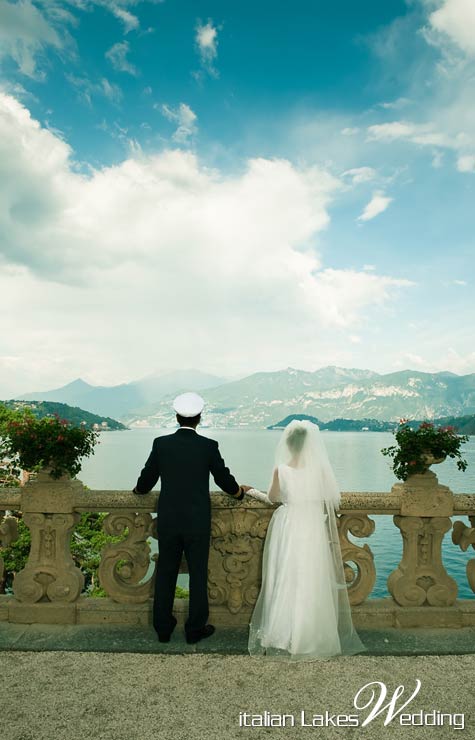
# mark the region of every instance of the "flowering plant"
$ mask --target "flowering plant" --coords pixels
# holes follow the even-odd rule
[[[94,453],[93,449],[98,440],[98,432],[87,428],[74,426],[57,415],[40,418],[35,417],[29,409],[25,409],[20,412],[9,412],[0,416],[0,459],[5,458],[15,460],[18,466],[27,471],[49,467],[51,477],[57,479],[66,473],[73,477],[81,470],[80,458]]]
[[[392,467],[397,478],[405,480],[411,475],[426,472],[432,463],[441,461],[447,457],[457,458],[457,466],[460,471],[465,471],[467,467],[467,461],[463,459],[460,450],[461,445],[469,440],[467,435],[458,435],[453,426],[436,427],[430,422],[422,422],[418,428],[412,428],[406,420],[402,419],[394,433],[397,445],[381,449],[382,454],[393,458]]]

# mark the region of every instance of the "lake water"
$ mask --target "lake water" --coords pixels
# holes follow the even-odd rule
[[[389,491],[395,480],[388,458],[381,455],[380,449],[393,444],[394,438],[391,433],[349,432],[322,432],[326,446],[342,491]],[[88,486],[95,489],[132,490],[148,455],[155,437],[174,430],[140,429],[128,431],[103,433],[94,456],[85,460],[79,478]],[[266,490],[272,473],[274,453],[281,432],[266,430],[213,430],[202,429],[200,433],[218,440],[223,458],[239,482]],[[373,535],[366,539],[353,538],[358,545],[368,543],[375,557],[377,580],[371,597],[387,596],[386,579],[401,559],[402,549],[401,537],[390,516],[375,516],[376,529]],[[454,493],[475,493],[475,436],[462,448],[469,465],[465,473],[459,472],[454,461],[449,460],[433,467],[441,483],[450,486]],[[465,553],[451,543],[451,532],[445,535],[443,546],[444,562],[448,572],[459,584],[459,598],[475,598],[466,579],[465,569],[468,560],[475,556],[473,549]],[[188,576],[179,576],[179,585],[186,586]],[[468,523],[468,517],[456,517]]]

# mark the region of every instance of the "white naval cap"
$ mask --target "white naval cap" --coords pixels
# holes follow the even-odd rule
[[[173,407],[177,414],[183,417],[188,418],[194,417],[201,413],[204,407],[205,402],[204,402],[203,398],[196,393],[192,392],[187,392],[176,397],[173,403]]]

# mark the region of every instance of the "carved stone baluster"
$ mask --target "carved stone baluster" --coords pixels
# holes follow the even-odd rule
[[[122,542],[108,544],[102,551],[98,575],[100,583],[112,600],[121,603],[142,603],[147,601],[152,594],[153,576],[144,583],[139,583],[147,573],[150,562],[150,548],[147,541],[148,537],[156,535],[153,524],[151,513],[137,513],[130,511],[116,511],[111,513],[104,519],[103,526],[106,533],[113,536],[121,536],[128,530],[127,536]]]
[[[460,521],[454,522],[452,536],[453,543],[460,546],[461,550],[465,552],[470,545],[475,549],[475,516],[469,516],[471,527],[466,526],[464,522]],[[466,568],[467,578],[471,588],[475,593],[475,559],[473,559],[468,561]]]
[[[0,519],[0,546],[6,547],[15,541],[18,537],[18,527],[17,520],[13,517],[4,517]],[[4,562],[0,555],[0,584],[2,583],[5,571]]]
[[[337,519],[342,557],[345,575],[348,586],[348,595],[351,606],[362,603],[370,594],[374,586],[376,575],[373,553],[368,545],[358,546],[349,540],[348,533],[360,538],[369,536],[375,531],[375,522],[364,514],[342,514]],[[356,570],[349,564],[354,563]]]
[[[442,561],[442,542],[444,534],[452,528],[450,517],[453,512],[453,495],[449,488],[438,484],[437,477],[431,470],[423,474],[414,475],[404,483],[393,486],[393,490],[398,489],[401,493],[401,515],[394,516],[394,522],[401,532],[403,540],[403,553],[401,562],[388,578],[388,589],[396,602],[402,606],[419,606],[426,604],[433,606],[449,606],[455,603],[457,592],[457,584],[447,573]]]
[[[210,606],[225,606],[233,614],[250,610],[255,604],[260,589],[263,546],[268,524],[273,511],[271,507],[235,508],[213,509],[211,534],[212,538],[210,552],[208,580]]]
[[[83,488],[82,483],[67,476],[58,480],[53,480],[46,471],[40,471],[37,481],[29,482],[22,490],[22,502],[23,520],[30,530],[31,536],[31,544],[29,556],[25,568],[16,575],[13,581],[13,591],[17,600],[26,603],[33,603],[43,600],[54,602],[73,602],[77,600],[84,586],[84,576],[73,560],[70,550],[71,535],[80,518],[80,514],[74,511],[74,493]]]
[[[16,575],[13,581],[13,593],[20,602],[34,603],[45,597],[51,602],[72,602],[78,599],[84,585],[84,576],[74,563],[70,550],[71,535],[80,518],[78,513],[49,514],[25,512],[22,519],[31,531],[31,548],[25,568]]]

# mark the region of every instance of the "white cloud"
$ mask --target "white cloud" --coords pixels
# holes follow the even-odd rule
[[[139,73],[136,67],[128,61],[127,56],[130,51],[130,47],[128,41],[120,42],[115,44],[105,53],[105,57],[109,60],[114,69],[131,74],[131,75],[135,76]]]
[[[69,30],[71,26],[76,26],[80,21],[82,12],[92,12],[97,8],[104,9],[117,18],[123,25],[125,34],[140,28],[139,18],[129,9],[145,3],[157,4],[164,0],[66,0],[62,3],[58,0],[16,0],[0,0],[0,60],[8,56],[14,60],[22,74],[28,77],[41,80],[45,78],[44,63],[47,53],[53,50],[62,55],[75,55],[75,44]],[[131,64],[129,69],[123,69],[133,74]]]
[[[177,124],[177,128],[172,137],[173,141],[180,144],[184,144],[188,142],[191,137],[197,133],[197,125],[196,127],[197,116],[187,104],[182,103],[175,109],[165,104],[160,107],[162,114],[169,120]]]
[[[459,157],[457,161],[457,167],[458,171],[466,173],[471,172],[475,172],[475,155],[465,155]]]
[[[204,25],[199,21],[196,28],[195,40],[201,63],[204,69],[213,76],[217,76],[217,71],[213,65],[217,57],[218,37],[218,28],[214,25],[212,20],[208,20],[208,22]]]
[[[453,280],[453,284],[460,286],[467,286],[468,282],[464,280],[460,280],[457,279]]]
[[[47,17],[29,0],[21,0],[20,2],[14,3],[6,1],[0,3],[0,58],[10,56],[16,63],[23,74],[32,78],[44,78],[44,72],[38,68],[38,64],[48,48],[61,49],[65,43]]]
[[[399,109],[403,108],[410,104],[411,101],[405,97],[401,97],[393,101],[383,102],[379,104],[381,108],[390,110]]]
[[[353,136],[359,133],[360,129],[357,127],[346,127],[341,130],[341,134],[345,136]]]
[[[430,358],[411,353],[404,353],[394,365],[401,369],[410,367],[425,372],[441,372],[448,371],[456,374],[463,375],[475,372],[475,352],[470,352],[466,354],[462,354],[453,347],[448,346],[443,353],[437,353],[436,357]]]
[[[122,7],[120,7],[118,3],[112,2],[107,4],[112,14],[116,16],[124,25],[125,33],[129,33],[130,31],[135,30],[139,27],[140,23],[138,18],[129,11]]]
[[[105,78],[101,78],[99,81],[95,82],[87,78],[81,78],[71,74],[67,74],[65,78],[77,89],[79,99],[86,103],[87,105],[92,106],[93,97],[104,97],[114,104],[118,104],[122,99],[122,90],[118,85],[111,83]]]
[[[344,172],[342,176],[349,176],[352,180],[353,184],[361,184],[373,180],[376,176],[376,169],[366,166],[364,167],[353,168]]]
[[[447,135],[434,129],[434,125],[430,123],[421,124],[404,121],[395,121],[387,123],[374,125],[368,127],[367,141],[394,141],[398,139],[405,139],[416,144],[435,146],[450,146],[451,142]]]
[[[436,150],[433,152],[432,165],[433,169],[437,169],[441,168],[444,162],[444,153],[440,150]]]
[[[475,3],[471,0],[444,0],[443,5],[429,15],[429,21],[431,28],[449,37],[451,41],[457,45],[462,51],[469,55],[475,55]]]
[[[404,94],[393,103],[385,103],[382,107],[388,111],[408,108],[410,102],[413,120],[405,119],[382,122],[377,120],[367,130],[367,142],[375,145],[399,142],[429,148],[433,167],[437,169],[448,163],[465,173],[471,171],[471,158],[475,156],[475,108],[473,94],[473,83],[475,71],[475,3],[471,0],[419,0],[411,5],[416,12],[410,12],[396,19],[372,38],[371,45],[378,56],[386,81],[397,75]],[[425,49],[420,43],[422,38],[429,44]]]
[[[362,311],[367,306],[370,295],[372,305],[382,305],[388,300],[395,287],[408,287],[413,284],[407,280],[398,280],[388,277],[350,270],[324,269],[315,276],[323,316],[327,322],[334,326],[346,327],[357,324]]]
[[[329,221],[328,208],[341,183],[318,167],[297,167],[287,160],[259,158],[249,161],[244,171],[231,177],[204,167],[192,153],[178,150],[146,155],[138,151],[119,164],[83,175],[75,172],[69,145],[33,120],[26,108],[10,96],[0,95],[0,227],[1,232],[0,325],[5,361],[0,364],[0,381],[5,389],[21,383],[23,392],[42,381],[46,387],[82,375],[98,382],[118,382],[124,377],[138,377],[167,357],[174,366],[198,366],[235,374],[263,364],[288,366],[288,346],[292,347],[292,362],[297,365],[316,351],[320,336],[358,327],[369,308],[386,304],[408,281],[352,270],[324,269],[313,244]],[[15,331],[11,331],[11,305],[15,305]]]
[[[358,218],[359,221],[367,221],[374,218],[386,210],[393,199],[387,196],[381,191],[375,191],[369,203],[365,207],[362,213]]]
[[[367,130],[367,142],[393,142],[399,140],[406,141],[419,146],[431,148],[433,156],[432,161],[432,166],[438,169],[443,163],[443,149],[455,152],[457,159],[457,170],[461,172],[470,172],[475,171],[475,138],[472,131],[469,135],[463,130],[455,128],[460,121],[460,103],[447,110],[438,111],[439,123],[414,123],[406,121],[396,121],[369,126]],[[474,115],[465,110],[462,114],[467,119]]]

